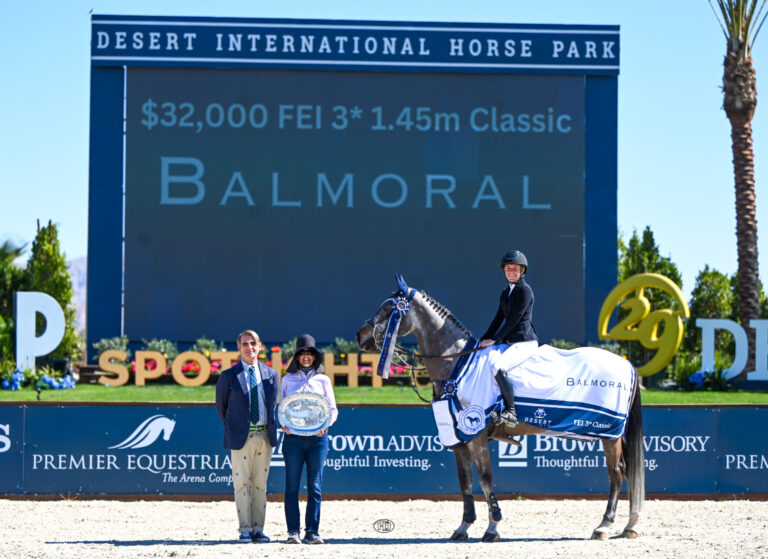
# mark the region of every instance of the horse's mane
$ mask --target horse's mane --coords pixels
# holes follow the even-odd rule
[[[469,338],[473,338],[471,331],[462,324],[455,316],[452,312],[439,302],[427,294],[425,291],[421,290],[421,294],[432,309],[442,318],[444,318],[455,325],[461,332]]]

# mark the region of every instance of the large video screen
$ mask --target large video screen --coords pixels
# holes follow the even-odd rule
[[[124,329],[131,339],[154,337],[190,342],[203,335],[228,342],[242,329],[255,328],[266,341],[285,341],[307,331],[321,341],[352,337],[363,320],[395,289],[395,272],[439,300],[479,337],[494,314],[505,281],[497,265],[502,253],[515,248],[526,253],[530,264],[528,278],[537,299],[533,320],[541,339],[584,340],[585,78],[579,75],[516,75],[255,69],[128,68],[126,81]]]

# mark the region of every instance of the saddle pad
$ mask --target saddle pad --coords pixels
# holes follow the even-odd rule
[[[509,369],[504,369],[508,377],[512,379],[515,395],[515,408],[520,421],[549,430],[613,439],[621,437],[624,433],[636,379],[636,371],[628,361],[610,352],[596,348],[559,349],[543,344],[524,361]]]
[[[496,370],[492,364],[501,359],[503,350],[509,346],[497,346],[474,353],[459,363],[450,380],[445,383],[442,398],[431,403],[441,443],[449,448],[465,443],[484,430],[492,421],[491,412],[500,410],[503,404],[500,391],[493,377],[488,375],[489,371]]]
[[[490,423],[490,412],[500,409],[502,404],[501,393],[494,377],[500,368],[512,380],[515,394],[515,408],[520,421],[545,429],[553,435],[573,435],[577,438],[618,438],[623,435],[635,383],[636,371],[628,361],[607,351],[595,348],[579,348],[572,350],[561,350],[548,345],[537,346],[537,342],[525,342],[512,345],[491,346],[473,354],[446,384],[443,397],[432,404],[441,443],[450,448],[471,439]]]

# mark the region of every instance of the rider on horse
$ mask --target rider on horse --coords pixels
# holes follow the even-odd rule
[[[515,250],[504,253],[500,266],[509,284],[501,293],[499,307],[487,330],[481,337],[480,346],[484,347],[496,344],[513,344],[521,342],[538,341],[535,331],[531,321],[534,299],[533,291],[523,278],[528,268],[527,259],[522,252]],[[514,406],[514,394],[512,382],[500,369],[495,376],[503,397],[505,408],[495,419],[512,427],[516,426],[518,422]]]

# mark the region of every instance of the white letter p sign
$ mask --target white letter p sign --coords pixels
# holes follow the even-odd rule
[[[65,328],[65,318],[62,308],[54,298],[47,294],[39,292],[15,292],[16,335],[16,366],[21,369],[35,369],[35,357],[45,355],[56,349],[64,336]],[[42,314],[46,322],[45,330],[38,338],[36,334],[36,313]]]

